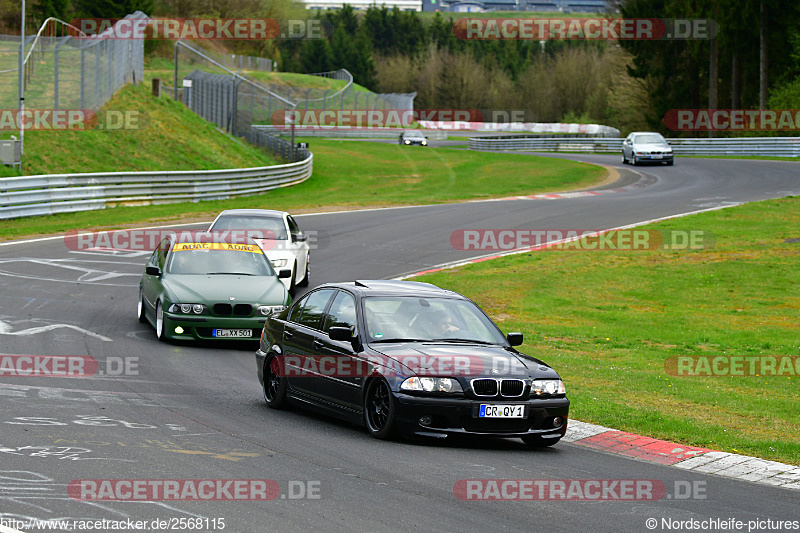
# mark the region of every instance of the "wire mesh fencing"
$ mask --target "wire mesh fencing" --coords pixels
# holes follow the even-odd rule
[[[98,111],[125,83],[138,83],[144,79],[144,42],[140,39],[120,39],[108,37],[114,33],[114,28],[95,36],[85,36],[79,34],[56,36],[66,24],[55,19],[48,19],[38,32],[25,38],[25,59],[23,69],[25,108],[32,110],[85,110]],[[2,35],[0,39],[0,109],[19,109],[18,88],[20,36]],[[125,16],[125,20],[149,18],[143,12],[138,12]]]

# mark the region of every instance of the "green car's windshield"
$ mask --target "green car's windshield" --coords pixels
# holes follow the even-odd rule
[[[276,275],[262,252],[215,249],[181,249],[179,243],[171,254],[165,270],[171,274],[195,275],[216,274],[233,274],[257,276]],[[252,250],[254,245],[246,247]]]
[[[449,298],[425,297],[389,296],[385,297],[368,297],[363,300],[368,333],[372,342],[472,342],[483,344],[507,345],[505,339],[497,328],[476,305],[469,301]]]

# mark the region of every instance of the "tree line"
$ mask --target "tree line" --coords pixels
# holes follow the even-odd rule
[[[310,73],[348,68],[357,83],[377,92],[417,92],[415,107],[422,109],[486,109],[522,111],[526,121],[571,121],[604,123],[626,131],[637,129],[665,130],[662,118],[671,109],[729,108],[734,109],[800,109],[800,3],[795,0],[616,0],[612,7],[616,17],[633,18],[712,19],[718,28],[713,39],[679,40],[565,41],[553,40],[467,40],[458,38],[453,30],[454,19],[440,12],[430,17],[411,11],[374,7],[358,13],[349,6],[333,11],[309,11],[293,0],[32,0],[30,16],[32,22],[52,15],[67,20],[77,16],[118,17],[138,9],[155,16],[196,17],[231,17],[318,18],[329,31],[324,38],[257,42],[231,41],[224,43],[229,52],[267,57],[277,61],[280,70]],[[20,6],[15,0],[0,0],[3,27],[12,28]]]

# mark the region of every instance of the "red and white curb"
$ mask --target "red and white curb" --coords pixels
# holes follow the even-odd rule
[[[684,445],[616,430],[605,427],[574,420],[569,420],[567,433],[561,440],[610,453],[689,470],[791,489],[800,490],[800,467],[743,455]]]
[[[786,464],[769,460],[675,443],[570,419],[567,432],[561,440],[614,454],[684,469],[791,489],[800,490],[800,466]],[[401,280],[506,256],[541,250],[577,239],[570,238],[547,242],[542,245],[512,250],[441,265],[425,270],[404,275],[393,279]],[[606,232],[632,228],[669,219],[732,207],[739,204],[733,204],[653,219],[597,232],[598,235]]]

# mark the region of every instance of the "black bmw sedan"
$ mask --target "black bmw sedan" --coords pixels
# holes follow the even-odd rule
[[[513,347],[522,344],[522,333],[503,334],[478,306],[460,294],[425,283],[405,281],[360,281],[322,285],[304,296],[287,309],[267,318],[256,355],[257,369],[266,402],[271,408],[281,408],[289,403],[304,406],[365,426],[373,437],[386,439],[402,435],[444,437],[458,433],[506,438],[516,437],[533,447],[554,445],[566,433],[569,404],[564,385],[557,373],[544,362],[521,353]]]

